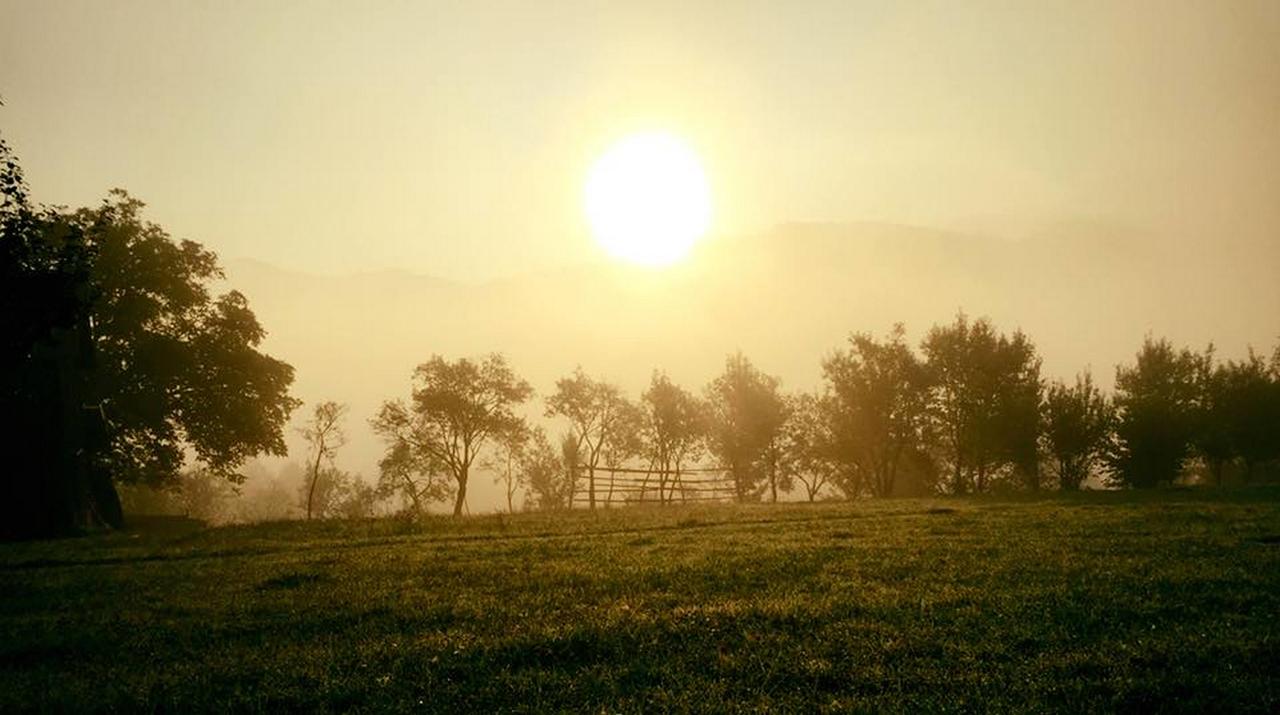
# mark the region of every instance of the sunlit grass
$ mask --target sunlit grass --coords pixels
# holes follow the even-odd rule
[[[61,542],[9,545],[0,550],[5,595],[0,612],[0,710],[34,706],[52,709],[398,709],[465,710],[844,709],[1273,710],[1280,705],[1280,625],[1280,547],[1267,541],[1280,533],[1280,492],[1265,490],[958,500],[898,500],[879,503],[679,508],[400,521],[291,523],[203,530],[145,531]]]

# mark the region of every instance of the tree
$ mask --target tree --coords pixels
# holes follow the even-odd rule
[[[28,458],[10,474],[5,502],[16,512],[5,528],[28,535],[65,533],[82,527],[122,522],[115,484],[174,485],[189,457],[221,477],[238,483],[237,469],[250,455],[285,453],[282,429],[297,402],[286,393],[294,375],[291,367],[256,350],[265,334],[241,293],[213,294],[210,284],[224,277],[213,254],[192,241],[174,242],[161,227],[141,220],[142,203],[117,190],[100,207],[68,213],[30,208],[20,172],[5,147],[0,147],[0,187],[4,192],[2,219],[4,370],[6,407],[30,416],[27,429],[15,434]]]
[[[559,440],[560,454],[560,463],[566,488],[565,492],[567,508],[573,508],[577,494],[578,484],[581,477],[581,441],[575,433],[570,432],[561,435]]]
[[[1207,358],[1202,365],[1200,409],[1195,442],[1197,450],[1207,463],[1218,484],[1222,483],[1224,470],[1227,464],[1238,461],[1243,467],[1246,480],[1252,478],[1257,466],[1280,456],[1280,375],[1274,375],[1264,360],[1250,349],[1247,359],[1209,366]]]
[[[609,470],[615,470],[624,467],[628,460],[643,454],[644,450],[643,432],[644,416],[639,405],[628,401],[615,429],[615,434],[606,444],[603,454],[602,464]],[[615,479],[611,477],[609,484],[609,490],[605,497],[607,505],[612,503],[615,491]]]
[[[178,501],[184,516],[194,518],[210,524],[223,521],[228,504],[235,494],[231,485],[218,475],[203,467],[196,467],[184,471],[180,476],[177,493]]]
[[[91,402],[87,387],[93,347],[89,317],[94,295],[92,276],[93,250],[78,227],[57,211],[32,207],[21,168],[5,142],[0,140],[0,345],[0,405],[11,418],[8,427],[0,432],[0,444],[9,462],[0,485],[0,535],[9,538],[66,534],[85,527],[120,523],[122,513],[109,476],[95,457],[103,450],[101,424],[81,406]]]
[[[783,427],[781,440],[784,470],[803,484],[808,501],[813,502],[824,486],[835,481],[840,468],[834,456],[833,443],[827,412],[823,406],[823,398],[810,393],[801,393],[788,399],[788,418]]]
[[[644,415],[643,431],[645,448],[652,470],[657,474],[659,498],[663,503],[671,501],[676,487],[681,486],[682,469],[688,462],[698,458],[703,442],[703,408],[692,394],[671,382],[664,372],[654,371],[650,386],[642,396]]]
[[[932,383],[931,411],[941,460],[951,468],[951,492],[986,491],[1003,470],[1026,471],[1035,462],[1037,432],[1034,405],[1038,410],[1040,389],[1040,361],[1031,342],[1018,330],[1008,337],[998,333],[987,319],[970,322],[962,312],[950,326],[934,326],[922,344]],[[1014,430],[1021,423],[1032,422]]]
[[[317,485],[320,480],[322,464],[332,469],[337,450],[345,444],[345,436],[339,423],[347,410],[346,405],[331,401],[316,404],[311,420],[299,432],[311,447],[311,457],[307,477],[304,487],[306,493],[305,504],[306,518],[311,520],[313,513],[313,503]]]
[[[929,372],[905,342],[903,325],[897,324],[882,343],[865,334],[850,335],[848,352],[837,352],[823,362],[823,370],[831,401],[828,406],[832,416],[835,441],[841,448],[837,452],[875,496],[885,497],[893,495],[898,471],[909,451],[924,441],[928,424]]]
[[[234,470],[248,457],[261,453],[284,455],[282,428],[299,402],[286,394],[294,376],[292,367],[255,350],[265,335],[242,294],[233,291],[214,297],[207,284],[225,278],[213,253],[191,241],[174,242],[159,226],[141,221],[142,203],[116,190],[99,209],[77,211],[75,217],[95,251],[93,276],[98,293],[91,315],[96,353],[92,392],[102,397],[111,427],[106,457],[111,473],[121,481],[161,482],[175,478],[189,448],[199,462],[235,482],[240,479]]]
[[[558,380],[556,392],[546,399],[546,416],[563,416],[568,419],[578,443],[581,465],[586,471],[589,508],[595,509],[597,501],[595,473],[606,452],[614,450],[627,438],[622,427],[634,421],[631,416],[635,409],[615,385],[592,379],[578,366],[572,376]]]
[[[1057,381],[1049,386],[1044,402],[1044,446],[1054,468],[1060,489],[1072,491],[1078,490],[1101,458],[1105,455],[1112,426],[1113,416],[1110,403],[1093,383],[1091,373],[1087,371],[1077,376],[1073,387]]]
[[[1146,488],[1172,483],[1176,479],[1190,455],[1195,437],[1202,390],[1201,384],[1211,352],[1201,355],[1185,349],[1175,350],[1167,340],[1154,340],[1148,336],[1139,351],[1134,366],[1117,366],[1115,404],[1117,413],[1114,448],[1109,456],[1111,471],[1110,482],[1119,486]]]
[[[428,504],[448,499],[451,493],[449,477],[444,474],[444,470],[426,454],[413,450],[408,442],[391,444],[379,463],[379,476],[375,491],[380,500],[398,496],[402,505],[416,515],[424,514]]]
[[[454,498],[453,515],[460,516],[465,505],[470,469],[490,440],[514,428],[521,421],[513,412],[514,407],[528,400],[533,393],[529,384],[515,375],[501,354],[494,353],[478,362],[463,358],[451,362],[437,355],[416,368],[414,375],[417,384],[412,393],[412,407],[396,400],[385,402],[372,426],[385,440],[387,449],[382,468],[395,472],[408,471],[426,477],[441,469],[453,479],[449,488]]]
[[[519,467],[524,481],[533,497],[536,508],[544,510],[553,510],[565,508],[569,503],[570,482],[573,476],[572,467],[564,463],[548,439],[544,430],[539,428],[532,431],[531,436],[521,454]],[[566,443],[573,444],[576,451],[577,442],[570,434]]]
[[[706,443],[709,450],[729,472],[734,484],[736,500],[740,502],[759,497],[762,478],[768,480],[766,485],[772,488],[773,501],[777,501],[778,460],[777,445],[782,426],[786,417],[786,405],[779,391],[779,379],[758,371],[742,353],[737,352],[726,359],[724,372],[706,386],[704,402],[706,409]]]
[[[313,516],[326,519],[339,518],[355,519],[372,517],[378,500],[377,491],[358,476],[330,465],[321,469],[314,478],[304,481],[299,491],[299,501],[308,508],[308,520]]]
[[[494,483],[503,486],[509,513],[514,513],[514,497],[526,483],[524,474],[521,468],[522,461],[532,435],[527,425],[522,421],[495,436],[493,453],[485,463],[486,468],[494,472]]]

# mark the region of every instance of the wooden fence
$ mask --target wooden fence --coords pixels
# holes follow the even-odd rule
[[[713,501],[718,502],[732,501],[737,496],[734,482],[727,468],[686,468],[664,472],[656,468],[650,469],[599,466],[595,470],[595,500],[597,506],[641,504],[659,504]],[[584,468],[579,487],[573,496],[573,505],[590,505],[588,477]]]

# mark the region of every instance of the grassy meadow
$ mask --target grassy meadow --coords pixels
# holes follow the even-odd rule
[[[675,507],[403,521],[281,523],[209,529],[184,521],[138,519],[124,533],[0,546],[0,711],[40,710],[293,711],[411,710],[459,712],[512,711],[1100,711],[1276,712],[1280,707],[1280,489],[1256,489],[779,505]]]

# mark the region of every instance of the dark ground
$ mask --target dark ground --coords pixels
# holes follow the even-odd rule
[[[212,529],[176,520],[137,520],[125,533],[0,547],[0,710],[376,710],[491,711],[989,710],[1261,712],[1280,711],[1280,489],[1214,492],[1195,490],[999,499],[897,500],[874,503],[611,510],[605,513],[363,522],[286,523]]]

